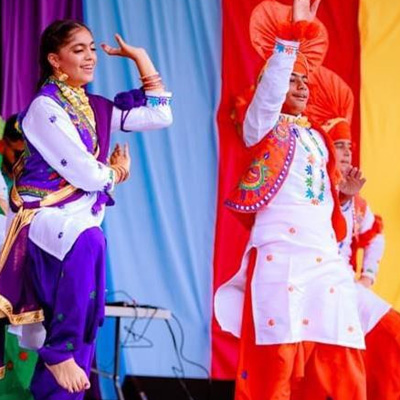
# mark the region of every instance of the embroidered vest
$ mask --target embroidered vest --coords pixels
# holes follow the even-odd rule
[[[253,214],[263,207],[266,207],[279,191],[285,181],[294,157],[296,142],[294,133],[292,128],[295,123],[282,114],[276,125],[264,138],[261,142],[254,147],[254,156],[250,165],[240,179],[238,184],[225,202],[226,206],[236,212]],[[332,222],[338,242],[346,236],[346,222],[341,212],[339,199],[336,187],[338,176],[332,141],[322,128],[308,122],[306,118],[300,118],[296,123],[315,128],[323,137],[329,153],[329,160],[326,168],[332,184],[331,186],[334,203],[334,208],[332,216]]]
[[[110,126],[112,107],[112,102],[99,96],[94,96],[88,95],[95,114],[96,125],[101,124],[95,130],[84,116],[72,107],[62,94],[57,85],[53,83],[49,83],[42,87],[37,96],[43,95],[51,98],[66,111],[77,130],[82,141],[88,151],[93,154],[97,151],[98,155],[97,159],[102,162],[105,162],[108,154],[110,138]],[[35,197],[42,198],[67,186],[68,182],[58,174],[58,172],[47,163],[42,156],[29,141],[24,134],[22,127],[22,121],[26,114],[27,110],[20,114],[18,120],[19,124],[19,128],[24,136],[26,145],[22,160],[18,162],[15,172],[17,177],[16,182],[16,189],[20,195],[30,195]],[[50,122],[56,117],[50,116]],[[60,160],[61,166],[66,160]],[[99,106],[103,111],[99,113]],[[105,120],[107,121],[99,121],[99,118]]]

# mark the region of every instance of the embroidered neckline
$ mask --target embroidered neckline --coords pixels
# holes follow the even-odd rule
[[[305,168],[306,177],[305,178],[305,197],[310,200],[312,205],[320,205],[325,200],[326,178],[326,174],[323,168],[325,164],[325,155],[318,142],[309,128],[305,129],[315,146],[314,153],[312,148],[303,140],[302,136],[298,130],[294,128],[293,131],[298,141],[308,154],[307,159],[307,164]],[[314,155],[316,149],[321,157],[320,161]]]
[[[58,80],[53,77],[50,77],[48,82],[57,85],[63,95],[76,111],[80,111],[86,118],[91,125],[94,131],[96,127],[95,122],[95,118],[94,113],[90,105],[88,96],[86,94],[83,88],[79,87],[74,87],[67,84]]]
[[[281,113],[279,117],[279,122],[282,123],[294,124],[304,128],[311,128],[311,124],[306,116],[301,116],[303,115],[296,116],[288,114]]]

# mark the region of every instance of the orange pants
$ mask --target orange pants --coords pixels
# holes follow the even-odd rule
[[[367,375],[367,386],[368,400],[400,400],[400,314],[392,309],[390,310],[368,334],[366,337],[366,351],[364,355]]]
[[[235,400],[366,400],[366,384],[365,371],[362,351],[339,346],[310,342],[276,345],[256,345],[250,291],[250,287],[253,265],[249,269],[245,299],[240,347],[239,367],[236,379]],[[384,397],[379,400],[389,400]]]

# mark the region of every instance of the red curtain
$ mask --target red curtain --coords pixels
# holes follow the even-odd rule
[[[248,227],[249,219],[244,219],[240,222],[234,215],[223,206],[223,202],[249,161],[249,155],[246,151],[232,119],[232,114],[236,97],[244,93],[250,86],[254,84],[264,62],[251,46],[249,34],[249,20],[251,12],[261,0],[223,0],[222,91],[221,102],[218,114],[219,142],[219,185],[214,262],[214,291],[235,273],[238,268],[248,237]],[[323,0],[318,17],[326,24],[330,37],[330,46],[325,65],[341,75],[344,80],[353,88],[355,99],[355,113],[353,119],[353,133],[357,143],[359,143],[359,133],[360,49],[358,25],[358,0],[340,3],[336,0]],[[234,379],[238,352],[238,340],[228,333],[222,332],[214,318],[212,325],[212,377],[216,379]],[[240,314],[243,310],[232,310]],[[281,0],[288,5],[291,1]]]

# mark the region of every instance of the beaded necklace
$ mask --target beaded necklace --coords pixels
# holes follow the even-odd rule
[[[91,125],[94,131],[96,126],[94,113],[90,105],[88,96],[86,94],[83,88],[79,87],[72,87],[61,81],[60,81],[53,77],[49,78],[49,82],[57,85],[63,95],[73,107],[74,109],[83,114]]]

